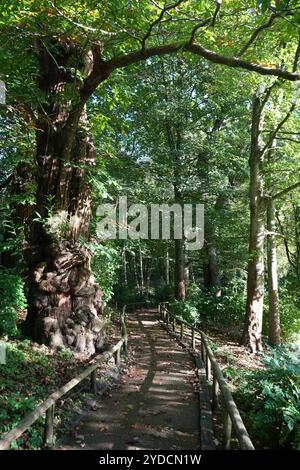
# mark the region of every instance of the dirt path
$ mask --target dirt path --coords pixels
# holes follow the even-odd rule
[[[155,312],[142,310],[128,315],[127,323],[130,333],[129,343],[130,351],[130,362],[127,373],[119,386],[113,389],[107,397],[99,398],[97,410],[88,412],[83,417],[80,423],[77,438],[69,437],[63,444],[63,449],[136,450],[134,449],[151,450],[192,449],[199,449],[199,408],[195,370],[193,361],[188,352],[182,349],[178,345],[159,324]]]

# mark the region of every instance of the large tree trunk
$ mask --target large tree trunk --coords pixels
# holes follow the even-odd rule
[[[278,286],[277,263],[276,234],[275,233],[276,226],[275,213],[275,207],[271,196],[268,201],[267,218],[267,224],[268,234],[267,238],[268,244],[267,258],[268,262],[268,288],[269,310],[269,343],[274,346],[280,345],[281,340],[280,333],[280,318],[279,303]]]
[[[91,271],[89,251],[83,246],[82,239],[88,240],[90,235],[90,223],[92,214],[91,195],[86,179],[88,169],[94,166],[96,156],[94,146],[89,136],[85,107],[78,100],[76,89],[76,81],[67,73],[69,61],[77,59],[79,51],[72,44],[56,44],[51,53],[37,46],[41,69],[41,74],[39,83],[41,90],[47,97],[47,104],[40,111],[37,124],[37,153],[36,157],[37,175],[36,211],[41,221],[32,221],[31,230],[27,240],[25,255],[28,266],[28,314],[24,329],[38,341],[49,345],[54,348],[67,346],[80,353],[92,354],[103,347],[103,340],[101,331],[102,323],[99,317],[102,312],[101,292],[95,281]],[[71,101],[66,101],[64,94],[69,83],[74,85],[75,98]]]
[[[264,118],[263,113],[264,104],[263,97],[263,93],[259,91],[253,96],[252,120],[250,166],[250,222],[249,253],[247,287],[246,318],[242,340],[243,344],[247,345],[253,353],[262,350],[262,324],[263,310],[264,288],[264,246],[265,228],[264,224],[265,212],[264,182],[263,169],[264,158],[262,134]]]
[[[207,234],[207,240],[205,244],[205,247],[207,255],[207,260],[203,267],[204,275],[204,287],[214,290],[215,296],[220,298],[221,294],[221,277],[219,268],[219,264],[218,253],[216,244],[217,234],[216,236],[218,222],[220,213],[226,204],[228,200],[228,195],[220,194],[217,198],[215,203],[214,210],[215,215],[211,221],[210,233]]]
[[[214,242],[207,242],[206,245],[207,257],[207,261],[203,265],[204,287],[210,289],[214,289],[216,297],[218,297],[221,295],[220,284],[220,276],[218,266],[218,257],[217,250],[216,246]]]

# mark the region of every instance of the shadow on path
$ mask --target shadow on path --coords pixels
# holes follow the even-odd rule
[[[164,329],[160,327],[155,311],[147,310],[141,310],[128,315],[127,322],[130,333],[129,342],[130,363],[127,374],[123,376],[121,384],[112,390],[110,396],[99,398],[99,409],[85,413],[80,424],[80,435],[84,436],[84,449],[117,450],[132,450],[136,449],[149,450],[194,449],[199,448],[199,410],[198,395],[195,388],[196,375],[193,360],[187,352],[180,348]],[[75,438],[69,437],[63,444],[63,449],[81,449],[80,444],[76,443]]]

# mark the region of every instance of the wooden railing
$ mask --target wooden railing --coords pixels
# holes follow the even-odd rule
[[[200,334],[201,342],[201,356],[202,360],[205,365],[207,380],[212,382],[212,397],[211,402],[212,410],[215,410],[219,404],[219,392],[220,390],[223,403],[224,413],[224,425],[223,429],[224,439],[224,448],[229,450],[232,436],[232,425],[234,429],[241,448],[245,450],[253,450],[254,448],[250,438],[242,420],[229,388],[224,378],[221,370],[213,354],[209,345],[208,340],[204,333],[186,322],[175,317],[168,309],[165,304],[159,304],[158,309],[160,315],[163,321],[176,333],[176,325],[180,325],[180,338],[183,339],[185,335],[185,329],[190,332],[190,345],[193,350],[196,350],[196,333]],[[126,309],[126,305],[122,308],[121,321],[121,339],[112,348],[96,358],[93,363],[66,384],[54,392],[31,412],[22,419],[19,424],[6,434],[0,441],[0,450],[8,450],[12,442],[16,440],[33,424],[42,416],[45,414],[44,436],[44,443],[46,447],[53,447],[54,443],[54,415],[56,402],[85,379],[90,377],[90,387],[92,392],[96,393],[97,389],[96,374],[98,367],[113,357],[117,366],[120,362],[122,349],[127,354],[127,349],[128,337],[125,319]],[[131,305],[137,305],[137,303]]]
[[[169,329],[176,333],[176,326],[180,325],[180,338],[182,341],[184,337],[185,329],[190,332],[189,336],[190,346],[192,350],[196,350],[196,332],[200,337],[200,342],[201,358],[205,368],[207,381],[211,384],[211,408],[213,413],[219,406],[220,397],[222,401],[223,415],[223,447],[228,450],[231,446],[232,436],[232,428],[234,429],[239,445],[242,450],[255,450],[252,442],[243,422],[236,404],[234,400],[228,385],[209,345],[208,337],[200,330],[186,322],[178,318],[173,314],[169,310],[166,303],[161,303],[158,307],[158,312],[161,318],[166,324]]]
[[[44,443],[46,447],[53,447],[54,443],[54,415],[56,402],[85,379],[90,377],[90,388],[93,393],[97,393],[97,383],[96,374],[98,367],[109,360],[113,357],[117,366],[120,362],[122,349],[126,355],[128,338],[125,320],[126,305],[124,306],[121,316],[121,338],[116,345],[96,358],[92,364],[63,386],[54,392],[31,412],[22,419],[19,424],[6,434],[0,441],[0,450],[8,450],[12,442],[16,440],[33,424],[42,416],[45,414],[44,437]]]

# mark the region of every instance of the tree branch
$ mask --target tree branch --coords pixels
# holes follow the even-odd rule
[[[224,56],[207,49],[201,45],[188,42],[183,43],[175,43],[156,46],[143,50],[139,50],[131,52],[122,56],[116,57],[106,62],[106,66],[107,70],[112,71],[118,68],[122,68],[154,56],[163,56],[161,55],[176,53],[180,51],[190,52],[194,54],[202,57],[214,63],[231,67],[244,69],[250,71],[263,75],[267,75],[276,76],[291,81],[296,81],[300,78],[298,73],[286,71],[282,69],[263,66],[252,62],[242,60],[238,58]]]
[[[174,3],[169,5],[167,5],[163,8],[162,9],[160,14],[156,20],[155,20],[151,23],[147,32],[141,41],[142,46],[142,50],[145,50],[146,42],[147,40],[150,36],[154,27],[161,22],[161,21],[166,13],[175,8],[185,1],[187,0],[179,0]]]
[[[295,54],[293,66],[293,72],[296,72],[298,67],[298,63],[300,54],[300,35],[299,35],[297,48]]]
[[[214,27],[216,19],[218,15],[221,8],[222,2],[222,0],[217,0],[217,4],[215,10],[212,20],[211,25]]]
[[[299,187],[300,187],[300,181],[298,181],[298,182],[280,191],[276,194],[270,197],[274,200],[278,199],[295,189]]]
[[[276,139],[279,140],[283,141],[287,141],[295,143],[300,144],[300,140],[294,139],[287,137],[278,137],[278,135]]]
[[[4,181],[0,183],[0,190],[5,189],[14,178],[14,173],[13,173],[9,175]]]
[[[87,100],[100,84],[109,77],[112,72],[117,69],[126,67],[155,56],[161,56],[169,54],[174,54],[180,51],[185,52],[189,52],[204,58],[211,62],[222,65],[235,68],[239,68],[263,75],[269,75],[274,76],[291,81],[296,81],[300,79],[299,73],[291,72],[282,69],[263,66],[252,62],[242,60],[238,58],[224,56],[207,49],[201,45],[188,41],[189,42],[167,44],[150,47],[145,49],[141,48],[123,55],[114,57],[110,60],[104,61],[101,52],[101,46],[97,45],[93,47],[93,56],[94,64],[92,73],[86,79],[83,87],[80,92],[81,96],[81,108]]]
[[[296,269],[296,264],[292,259],[293,254],[291,253],[288,245],[288,241],[286,236],[285,236],[281,221],[280,220],[278,213],[276,213],[276,218],[280,229],[283,235],[283,237],[285,248],[287,258],[290,265],[295,269]]]
[[[94,28],[89,27],[73,20],[65,14],[51,1],[49,1],[49,3],[53,9],[57,14],[57,15],[61,17],[70,23],[74,26],[87,32],[94,33],[100,33],[106,35],[110,37],[116,35],[116,33],[103,30],[102,29]]]
[[[195,38],[195,36],[198,30],[203,27],[209,24],[210,24],[211,20],[209,17],[208,19],[204,20],[196,25],[193,29],[191,33],[190,39],[189,42],[191,45],[194,42]]]
[[[261,152],[263,155],[266,151],[271,145],[275,138],[276,138],[277,134],[289,118],[297,105],[293,104],[292,105],[290,109],[286,115],[282,120],[277,126],[271,134],[271,135],[267,143]]]
[[[247,42],[241,49],[237,55],[237,57],[241,57],[248,49],[254,42],[259,34],[266,29],[268,29],[278,17],[280,17],[282,13],[278,13],[273,13],[270,17],[268,21],[255,30],[254,31],[251,36]]]

